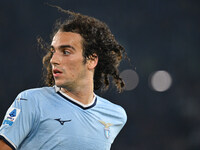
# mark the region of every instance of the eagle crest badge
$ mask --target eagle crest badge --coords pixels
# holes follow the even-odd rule
[[[107,139],[110,137],[110,128],[109,127],[113,126],[113,124],[104,122],[104,121],[99,120],[99,121],[103,126],[104,124],[104,132]]]

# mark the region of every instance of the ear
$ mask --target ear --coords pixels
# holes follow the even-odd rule
[[[91,70],[95,69],[96,65],[97,67],[98,61],[98,57],[96,53],[95,53],[91,55],[87,58],[87,65],[89,70]]]

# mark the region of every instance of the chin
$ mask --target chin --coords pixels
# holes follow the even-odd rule
[[[63,84],[58,82],[55,82],[55,85],[58,87],[62,87]]]

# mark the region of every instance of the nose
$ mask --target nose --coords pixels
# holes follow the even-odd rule
[[[51,59],[50,60],[51,65],[59,65],[60,63],[60,58],[58,52],[54,52],[52,55]]]

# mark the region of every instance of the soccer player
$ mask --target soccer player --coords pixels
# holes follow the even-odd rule
[[[116,86],[120,93],[123,90],[124,84],[123,80],[119,77],[118,67],[125,54],[125,50],[116,40],[106,24],[94,18],[77,13],[66,11],[70,16],[67,20],[59,24],[53,37],[49,50],[43,59],[43,63],[46,70],[45,81],[47,87],[38,88],[26,90],[20,93],[8,110],[6,114],[0,129],[0,150],[9,150],[13,149],[24,150],[97,150],[109,150],[114,140],[126,122],[127,118],[125,110],[121,106],[114,104],[107,100],[95,94],[94,91],[100,89],[106,89],[110,82],[109,78],[113,78],[113,82]]]

